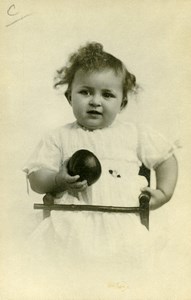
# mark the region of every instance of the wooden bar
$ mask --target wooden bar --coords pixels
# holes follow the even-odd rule
[[[151,196],[150,195],[148,192],[144,192],[146,193],[142,193],[139,197],[140,207],[141,208],[140,213],[140,219],[142,224],[149,230],[149,204]]]
[[[78,211],[94,211],[98,212],[119,213],[136,213],[136,212],[140,213],[140,211],[144,210],[140,207],[126,207],[108,206],[90,205],[83,205],[65,204],[55,204],[51,205],[39,204],[35,203],[34,205],[34,209],[43,209],[51,211],[52,210]]]

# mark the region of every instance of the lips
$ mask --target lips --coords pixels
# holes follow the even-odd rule
[[[94,110],[89,110],[87,113],[91,115],[102,115],[102,113],[98,111]]]

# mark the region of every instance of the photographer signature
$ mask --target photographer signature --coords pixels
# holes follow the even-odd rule
[[[109,287],[107,288],[112,288],[117,289],[123,292],[127,290],[129,287],[127,282],[121,281],[123,282],[109,282],[107,286]]]
[[[7,14],[10,18],[10,19],[14,20],[12,22],[6,25],[6,27],[8,27],[22,20],[27,17],[31,16],[33,14],[20,15],[20,14],[17,10],[15,6],[15,4],[12,4],[7,10]],[[16,20],[15,18],[16,16]]]

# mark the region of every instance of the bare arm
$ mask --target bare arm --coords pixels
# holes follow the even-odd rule
[[[32,190],[38,193],[42,194],[55,192],[57,188],[55,178],[57,173],[53,171],[46,169],[40,169],[40,170],[33,172],[29,175],[29,179],[30,185]]]
[[[155,170],[156,174],[156,189],[152,189],[148,187],[147,187],[141,190],[143,191],[147,191],[151,194],[150,209],[154,209],[158,208],[163,205],[170,200],[174,192],[175,187],[176,185],[178,174],[178,165],[175,156],[172,156],[166,160],[159,165]]]
[[[173,156],[171,157],[162,163],[157,167],[155,171],[156,173],[156,183],[157,181],[156,189],[158,189],[162,191],[167,201],[171,199],[172,195],[173,195],[177,180],[178,174],[178,168],[177,161],[175,157],[176,156]]]

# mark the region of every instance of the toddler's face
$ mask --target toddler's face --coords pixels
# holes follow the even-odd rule
[[[122,75],[116,75],[113,70],[109,69],[99,71],[93,71],[85,72],[82,70],[78,70],[75,75],[72,85],[71,90],[71,103],[73,110],[74,115],[78,123],[88,129],[93,130],[103,128],[109,126],[114,120],[117,114],[120,112],[121,108],[123,94],[122,89]]]

